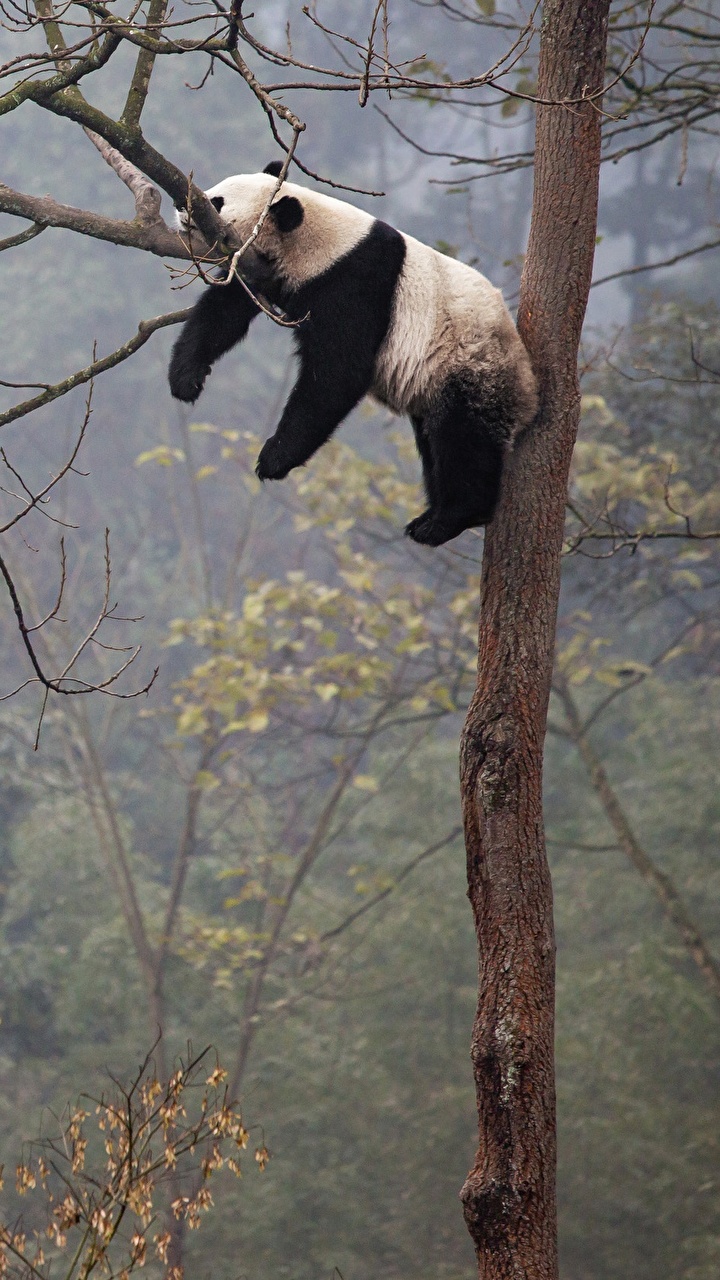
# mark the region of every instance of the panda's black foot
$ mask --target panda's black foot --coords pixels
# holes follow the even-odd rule
[[[489,522],[492,513],[464,514],[445,513],[427,510],[410,522],[405,529],[405,534],[420,545],[439,546],[456,537],[467,529],[483,526]]]
[[[173,397],[186,403],[195,403],[202,391],[207,377],[210,372],[210,365],[197,366],[173,361],[170,366],[169,373],[170,390]]]
[[[263,446],[258,457],[255,470],[258,477],[261,481],[270,480],[283,480],[298,463],[292,458],[283,445],[272,436]]]

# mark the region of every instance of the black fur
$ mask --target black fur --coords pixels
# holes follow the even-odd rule
[[[483,379],[469,375],[449,377],[424,415],[412,419],[416,442],[421,459],[429,508],[409,523],[404,532],[417,542],[437,547],[467,529],[486,525],[492,518],[498,499],[506,444],[516,416],[515,397],[512,384],[497,375]]]
[[[271,160],[265,167],[262,172],[275,178],[279,177],[283,167],[283,162],[276,160]]]
[[[300,360],[299,374],[275,433],[265,444],[258,459],[257,474],[262,479],[283,479],[293,467],[305,464],[371,387],[376,358],[390,322],[395,286],[405,258],[405,243],[401,233],[376,220],[365,238],[326,272],[294,290],[279,281],[268,259],[257,253],[243,258],[242,271],[250,286],[284,310],[288,318],[299,322],[294,334]],[[228,286],[210,286],[200,298],[173,348],[169,374],[172,394],[179,399],[193,402],[199,395],[212,362],[243,339],[258,309],[237,280]],[[296,217],[296,198],[288,197],[272,206],[273,214],[279,205],[290,204],[290,219]]]
[[[282,307],[289,319],[300,321],[294,335],[300,359],[299,375],[276,430],[261,450],[256,469],[260,479],[283,479],[292,468],[305,464],[372,386],[376,358],[390,323],[395,288],[405,257],[405,243],[402,235],[386,224],[376,220],[365,238],[326,272],[295,290],[279,287],[267,291],[268,298]]]
[[[193,403],[198,399],[213,363],[245,337],[250,323],[260,311],[238,280],[233,280],[227,285],[212,285],[202,295],[194,307],[173,347],[169,369],[169,381],[172,395],[181,401]]]
[[[285,234],[297,229],[301,224],[304,218],[304,212],[301,202],[294,196],[285,196],[274,202],[271,206],[269,212],[281,232]]]
[[[212,365],[216,360],[245,338],[250,324],[260,311],[237,279],[226,285],[211,285],[196,303],[172,350],[169,374],[171,393],[175,398],[192,403],[199,397]],[[244,277],[255,293],[270,290],[275,276],[267,260],[251,246],[243,257],[242,265]],[[282,232],[292,231],[301,224],[304,214],[300,201],[293,197],[285,197],[272,205],[269,212]],[[224,204],[224,198],[212,196],[211,201],[219,212]]]

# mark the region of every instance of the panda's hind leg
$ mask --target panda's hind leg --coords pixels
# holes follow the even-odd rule
[[[434,502],[433,460],[429,437],[426,430],[425,421],[422,417],[415,416],[411,418],[417,450],[421,460],[424,486],[429,508],[432,509]]]
[[[423,419],[420,432],[414,418],[413,424],[421,457],[429,505],[427,510],[408,524],[405,533],[418,543],[433,546],[441,545],[468,529],[485,525],[492,517],[498,499],[505,449],[500,433],[488,428],[474,401],[462,383],[448,385]]]

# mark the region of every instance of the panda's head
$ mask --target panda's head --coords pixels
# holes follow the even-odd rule
[[[230,176],[205,192],[223,220],[229,224],[238,240],[247,241],[268,203],[272,201],[255,243],[256,250],[271,260],[280,275],[292,286],[297,286],[319,275],[357,244],[368,232],[374,220],[371,215],[347,203],[286,181],[274,195],[280,168],[279,162],[273,162],[261,173]],[[187,215],[179,214],[179,224],[187,229]]]

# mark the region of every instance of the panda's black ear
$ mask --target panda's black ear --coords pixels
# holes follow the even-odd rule
[[[273,203],[270,207],[270,213],[280,233],[287,233],[295,230],[302,224],[304,217],[304,211],[300,200],[293,196],[286,196]]]
[[[263,173],[277,178],[280,174],[283,166],[282,162],[278,160],[274,160],[264,167]]]

